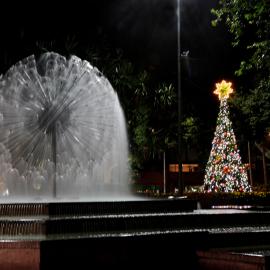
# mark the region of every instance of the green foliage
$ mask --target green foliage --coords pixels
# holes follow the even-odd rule
[[[191,116],[190,117],[186,117],[182,123],[183,139],[186,143],[190,142],[191,141],[196,141],[197,137],[198,139],[199,128],[198,123],[198,119]]]
[[[241,76],[239,83],[241,90],[237,92],[235,104],[239,106],[242,110],[253,130],[254,136],[258,139],[263,138],[265,130],[269,129],[270,118],[269,111],[270,101],[269,97],[270,89],[270,37],[270,22],[269,18],[270,2],[267,0],[252,0],[248,1],[236,0],[220,0],[218,9],[212,10],[215,18],[212,22],[212,26],[216,26],[223,21],[232,35],[233,39],[232,45],[241,48],[243,53],[243,58],[239,64],[239,68],[235,72],[236,76]]]
[[[150,159],[154,159],[159,157],[161,153],[171,147],[175,146],[177,128],[176,116],[176,91],[172,84],[161,82],[157,82],[148,71],[137,68],[132,62],[125,58],[121,50],[115,50],[105,46],[101,51],[98,47],[89,49],[87,59],[101,70],[104,75],[108,78],[114,88],[117,92],[126,117],[130,146],[131,155],[130,159],[133,170],[140,170],[145,162]]]
[[[169,84],[161,83],[157,88],[155,91],[154,104],[155,107],[162,107],[163,109],[167,107],[165,106],[173,106],[171,105],[175,104],[176,96],[175,90],[172,84]]]
[[[256,88],[250,91],[248,98],[244,98],[239,96],[238,95],[235,101],[235,104],[239,105],[245,115],[249,116],[249,123],[251,126],[254,133],[253,135],[260,134],[264,135],[264,133],[268,131],[270,127],[269,118],[270,120],[270,80],[265,80],[267,81],[262,80]]]

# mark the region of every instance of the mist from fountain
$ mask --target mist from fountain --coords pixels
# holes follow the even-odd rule
[[[125,118],[116,93],[109,82],[97,68],[73,55],[68,59],[56,53],[43,53],[37,61],[33,55],[22,60],[10,68],[0,81],[0,202],[60,201],[93,201],[134,199],[129,183],[128,147]]]

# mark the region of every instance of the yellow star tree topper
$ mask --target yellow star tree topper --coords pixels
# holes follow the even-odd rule
[[[222,80],[221,83],[216,83],[216,90],[215,88],[214,94],[218,95],[219,99],[219,100],[224,99],[228,99],[230,94],[233,92],[233,89],[231,88],[232,84],[231,82],[227,82],[224,80]]]

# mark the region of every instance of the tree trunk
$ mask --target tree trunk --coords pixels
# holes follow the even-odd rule
[[[250,183],[251,186],[253,186],[253,180],[252,173],[252,169],[251,154],[250,145],[250,141],[248,141],[248,155],[249,169]]]
[[[265,149],[263,144],[262,147],[262,154],[263,170],[264,180],[264,184],[266,187],[268,183],[267,176],[267,171],[266,164],[265,153]]]
[[[164,150],[163,155],[163,191],[165,195],[166,193],[166,155]]]

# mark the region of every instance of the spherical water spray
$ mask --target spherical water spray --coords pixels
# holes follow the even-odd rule
[[[102,200],[119,199],[130,194],[128,182],[128,147],[124,115],[116,93],[109,82],[99,71],[88,62],[74,56],[68,59],[56,53],[45,53],[36,61],[34,55],[24,59],[9,69],[7,73],[0,79],[0,200],[8,201],[55,200]]]

